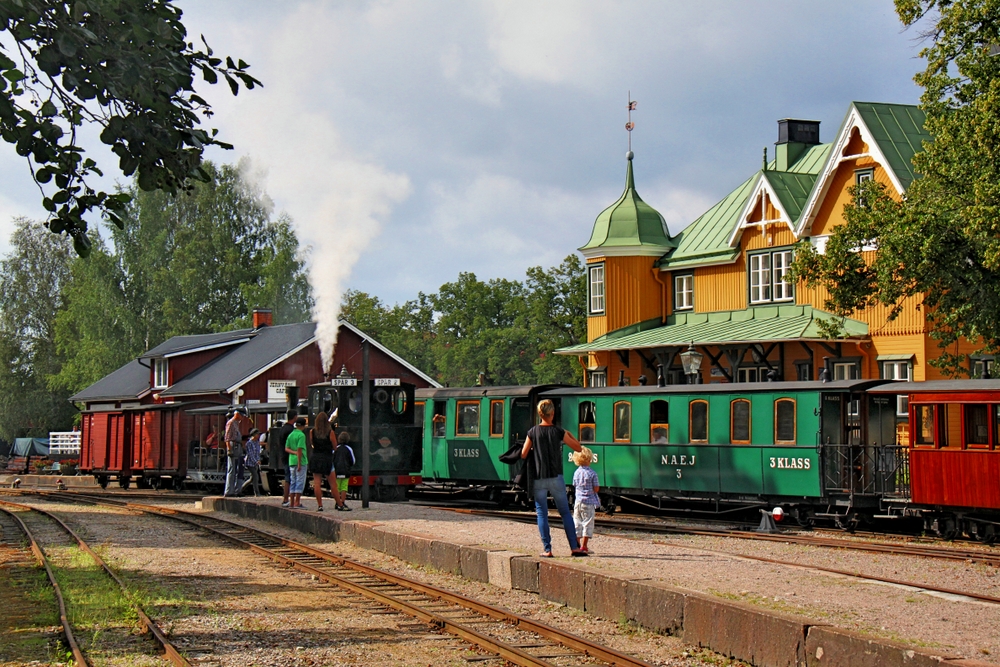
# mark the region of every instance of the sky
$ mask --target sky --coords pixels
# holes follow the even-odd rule
[[[480,279],[523,279],[528,266],[554,266],[588,240],[595,217],[619,196],[624,185],[628,96],[637,101],[632,140],[637,191],[664,216],[673,233],[680,230],[760,167],[763,148],[773,153],[778,118],[820,119],[822,141],[831,141],[852,100],[916,104],[920,91],[911,78],[922,66],[918,33],[902,29],[890,0],[714,2],[415,1],[397,0],[334,2],[243,0],[178,0],[191,39],[203,34],[217,54],[243,58],[265,87],[231,96],[226,85],[198,87],[217,112],[208,122],[235,151],[211,150],[209,158],[227,163],[250,158],[250,175],[261,180],[277,206],[292,217],[301,240],[311,248],[312,281],[328,312],[344,288],[363,290],[390,304],[406,301],[471,271]],[[43,218],[40,197],[23,162],[8,144],[0,144],[0,252],[6,252],[13,215]],[[115,162],[103,154],[109,182],[114,180]]]

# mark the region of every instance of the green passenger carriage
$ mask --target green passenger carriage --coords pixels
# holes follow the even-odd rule
[[[742,383],[591,388],[540,386],[418,390],[416,401],[424,401],[424,483],[492,489],[494,494],[517,491],[512,482],[521,468],[500,463],[497,457],[514,444],[522,444],[528,427],[537,422],[535,407],[543,397],[555,401],[557,421],[597,455],[592,466],[599,475],[606,507],[613,509],[617,498],[624,496],[662,508],[681,503],[712,511],[757,504],[782,504],[804,523],[817,514],[847,520],[857,511],[877,512],[880,499],[897,490],[899,461],[895,443],[896,414],[894,409],[883,409],[884,399],[869,395],[866,390],[882,381],[854,380],[831,382]],[[569,485],[576,467],[567,455],[564,472]]]

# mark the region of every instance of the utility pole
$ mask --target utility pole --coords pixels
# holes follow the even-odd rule
[[[370,497],[370,384],[369,357],[370,342],[366,339],[362,342],[363,350],[362,412],[362,474],[363,478],[362,487],[362,508],[369,509]]]

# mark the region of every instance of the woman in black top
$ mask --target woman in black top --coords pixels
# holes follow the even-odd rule
[[[580,549],[571,509],[568,502],[563,471],[562,445],[566,444],[575,451],[581,451],[581,445],[575,437],[561,428],[553,425],[555,409],[551,400],[546,399],[540,402],[537,409],[542,423],[529,429],[520,457],[527,460],[529,492],[534,496],[538,528],[543,545],[542,557],[553,557],[548,518],[548,494],[552,496],[560,515],[573,556],[586,556],[587,552]]]
[[[328,478],[331,489],[335,489],[335,481],[333,475],[333,444],[331,439],[332,429],[326,412],[319,412],[316,417],[314,426],[309,436],[312,449],[312,455],[309,460],[308,466],[313,478],[313,486],[317,502],[317,511],[323,511],[323,504],[322,485],[324,477]]]

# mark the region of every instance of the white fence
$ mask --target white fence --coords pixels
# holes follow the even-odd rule
[[[49,432],[49,449],[50,455],[79,455],[81,450],[81,433],[77,431],[69,432]]]

